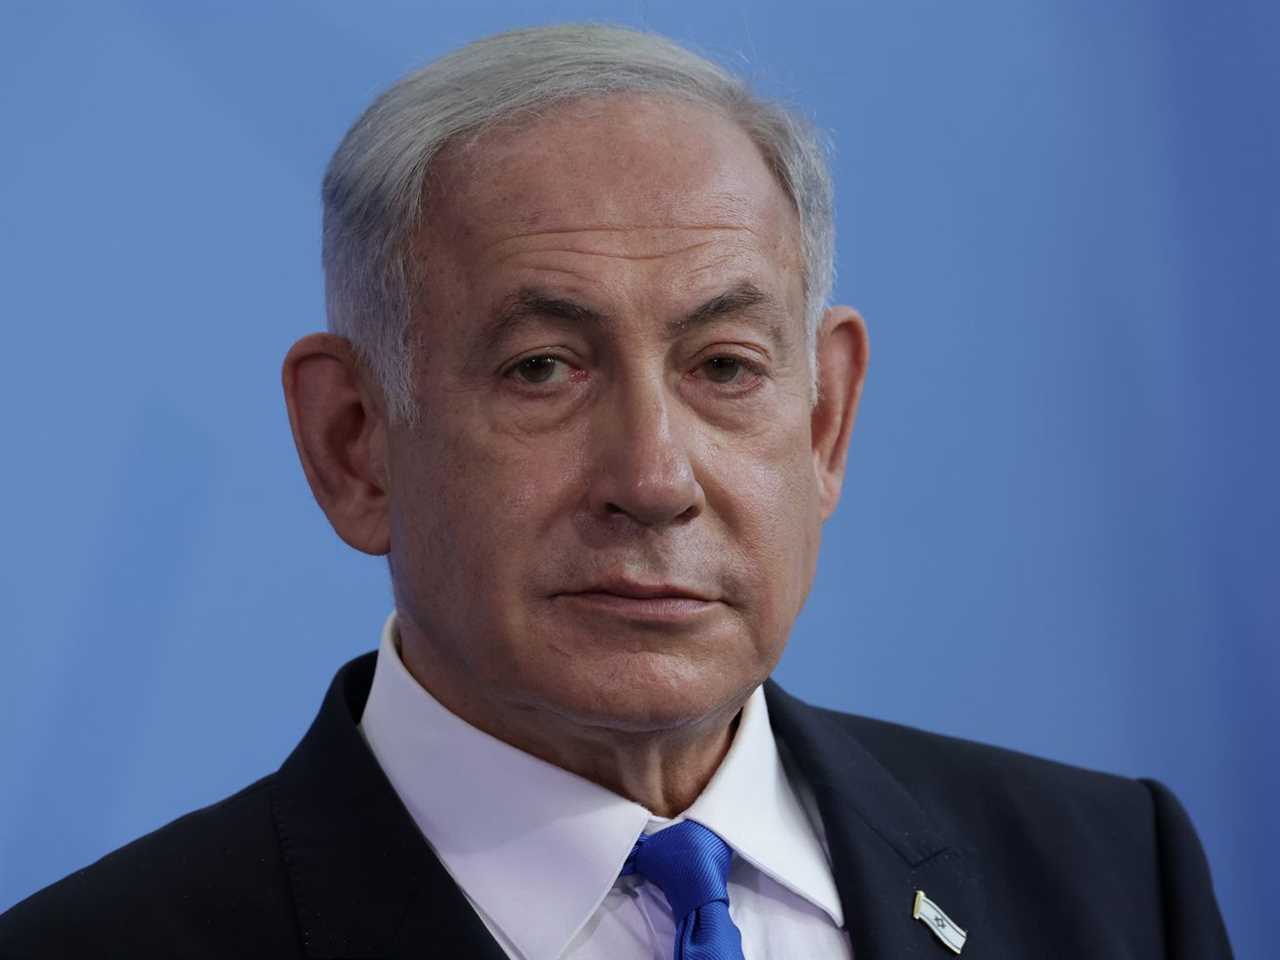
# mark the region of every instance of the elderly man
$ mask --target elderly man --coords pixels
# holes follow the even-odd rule
[[[26,901],[0,920],[0,956],[651,958],[1222,957],[1230,955],[1199,843],[1166,789],[808,707],[768,682],[813,578],[823,522],[836,506],[868,355],[866,329],[852,309],[825,306],[832,278],[831,193],[821,148],[808,126],[704,60],[658,37],[594,25],[513,32],[467,46],[399,82],[368,110],[338,147],[325,182],[324,254],[331,333],[303,337],[284,360],[284,388],[299,456],[318,503],[349,546],[388,558],[396,603],[377,650],[341,669],[311,730],[280,770],[225,801],[187,816]]]

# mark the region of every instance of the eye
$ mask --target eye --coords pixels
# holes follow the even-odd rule
[[[549,355],[534,355],[518,361],[508,372],[523,382],[534,385],[563,382],[567,380],[569,375],[569,365],[557,357]]]
[[[762,373],[757,366],[735,356],[719,355],[708,359],[702,363],[701,368],[705,377],[713,383],[724,385],[747,386]]]

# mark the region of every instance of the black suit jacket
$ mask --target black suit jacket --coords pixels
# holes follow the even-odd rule
[[[771,683],[765,686],[772,725],[815,793],[828,838],[836,882],[858,960],[943,959],[952,955],[910,911],[916,891],[921,889],[969,933],[962,955],[969,960],[1069,958],[1073,960],[1210,960],[1231,956],[1202,851],[1187,815],[1161,785],[1089,772],[1011,752],[807,706]],[[226,800],[183,817],[36,894],[0,916],[0,958],[404,958],[505,957],[416,829],[356,728],[372,681],[374,654],[367,654],[339,671],[311,728],[280,769]]]

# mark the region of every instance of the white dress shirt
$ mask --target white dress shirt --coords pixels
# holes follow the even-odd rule
[[[448,711],[416,682],[400,660],[394,613],[383,629],[371,691],[361,720],[362,733],[386,775],[437,856],[508,956],[521,960],[670,960],[676,923],[660,890],[637,876],[618,877],[637,837],[673,823],[603,787],[491,737]],[[746,960],[853,957],[816,810],[801,783],[792,784],[779,758],[762,690],[756,689],[743,709],[733,743],[707,787],[682,816],[714,829],[736,852],[728,879],[730,915],[741,930]]]

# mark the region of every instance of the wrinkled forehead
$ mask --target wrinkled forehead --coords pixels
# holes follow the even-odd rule
[[[754,142],[736,123],[711,108],[678,100],[643,95],[615,95],[561,104],[534,119],[524,118],[448,146],[435,158],[424,211],[427,236],[453,247],[483,247],[515,237],[587,230],[612,230],[658,241],[688,232],[718,229],[756,247],[758,254],[786,273],[800,271],[799,219],[792,204]]]

